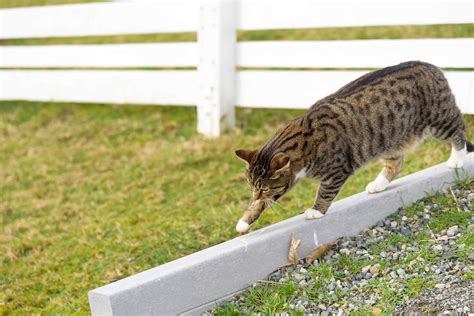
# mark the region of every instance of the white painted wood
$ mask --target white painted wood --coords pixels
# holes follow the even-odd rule
[[[0,100],[12,100],[16,99],[46,101],[92,102],[108,103],[163,104],[195,105],[199,95],[196,71],[101,71],[97,70],[85,71],[34,71],[0,70]],[[305,109],[321,98],[335,91],[345,84],[365,73],[364,71],[242,71],[237,73],[237,99],[236,103],[240,106],[262,108],[296,108]],[[445,71],[446,76],[455,95],[458,105],[464,114],[474,114],[474,73],[466,71]]]
[[[43,101],[60,101],[102,103],[112,103],[180,105],[195,105],[197,97],[196,71],[125,71],[75,70],[56,70],[52,71],[30,70],[19,71],[15,70],[0,70],[0,100],[13,100],[17,99]]]
[[[80,4],[6,9],[0,10],[0,38],[53,37],[145,33],[196,31],[198,24],[198,0],[160,0],[158,1],[141,1]],[[324,27],[416,24],[473,23],[473,3],[469,0],[447,1],[428,1],[418,0],[410,2],[404,1],[327,1],[304,0],[296,1],[283,0],[276,1],[264,0],[258,1],[240,0],[237,11],[237,29],[257,29],[305,28]]]
[[[200,6],[200,27],[198,33],[198,68],[199,96],[197,101],[198,123],[198,131],[209,137],[218,137],[223,129],[234,126],[235,116],[234,112],[235,104],[235,56],[236,52],[235,1],[202,0]]]
[[[152,43],[130,44],[92,45],[58,45],[36,46],[0,46],[0,67],[173,67],[196,66],[197,62],[197,51],[196,43]]]
[[[341,41],[277,41],[243,42],[238,43],[237,65],[245,67],[278,67],[337,68],[380,68],[410,60],[420,60],[429,62],[439,67],[462,68],[474,68],[474,38],[457,38],[455,39],[419,39],[397,40],[363,40]]]
[[[240,106],[262,108],[296,108],[307,109],[318,100],[336,91],[345,84],[363,75],[367,71],[240,71],[237,76],[237,104]],[[445,71],[452,90],[456,97],[457,103],[463,113],[470,114],[474,114],[474,72],[464,71]]]
[[[450,1],[446,0],[417,0],[413,1],[405,0],[395,1],[391,0],[333,1],[325,0],[321,1],[309,0],[289,1],[273,0],[241,0],[239,7],[238,29],[245,30],[305,28],[355,26],[398,25],[440,24],[465,23],[473,23],[473,2],[469,0]]]
[[[474,68],[474,38],[460,38],[458,39],[423,39],[401,40],[368,40],[346,41],[279,41],[241,42],[237,44],[237,65],[245,67],[264,67],[365,68],[379,68],[409,60],[421,60],[432,63],[440,67],[461,68]],[[85,45],[12,46],[0,46],[0,67],[162,67],[197,66],[197,43],[146,43],[139,44]]]
[[[474,72],[457,72],[453,71],[451,72],[445,72],[445,75],[455,96],[457,105],[460,109],[462,113],[467,114],[474,114]]]
[[[121,34],[127,34],[181,32],[197,31],[198,22],[198,2],[193,0],[161,0],[156,2],[138,3],[95,3],[34,7],[7,9],[0,10],[0,39],[11,38],[23,38],[46,37],[106,35]]]

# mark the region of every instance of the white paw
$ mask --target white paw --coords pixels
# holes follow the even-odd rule
[[[463,162],[467,152],[466,145],[464,148],[458,151],[453,148],[452,147],[451,155],[447,162],[447,167],[453,169],[460,168],[463,166]]]
[[[310,208],[304,212],[306,219],[316,219],[320,218],[324,216],[320,211]]]
[[[366,187],[366,192],[370,194],[379,192],[384,191],[387,187],[389,183],[389,182],[381,173],[375,180],[369,183]]]
[[[450,158],[447,162],[447,167],[453,169],[462,168],[463,164],[463,160],[456,159],[452,159]]]
[[[237,232],[242,233],[243,233],[247,232],[250,226],[248,223],[247,223],[241,218],[238,222],[236,226],[236,228]]]

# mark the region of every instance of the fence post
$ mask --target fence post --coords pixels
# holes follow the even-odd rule
[[[236,44],[236,2],[232,0],[200,0],[199,17],[200,23],[198,31],[198,71],[199,97],[197,103],[198,132],[210,137],[218,137],[225,128],[232,127],[235,123],[235,66]]]

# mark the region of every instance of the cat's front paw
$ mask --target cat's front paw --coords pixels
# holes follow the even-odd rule
[[[324,214],[317,210],[310,208],[304,212],[306,219],[316,219],[320,218],[324,216]]]
[[[249,229],[250,225],[247,223],[241,218],[238,222],[236,226],[236,231],[240,233],[246,233]]]
[[[450,157],[447,162],[447,167],[451,169],[453,169],[462,168],[463,164],[463,160],[456,157]]]
[[[387,187],[389,183],[389,182],[385,177],[381,177],[379,176],[373,181],[369,183],[366,187],[366,192],[370,194],[376,193],[384,191]]]

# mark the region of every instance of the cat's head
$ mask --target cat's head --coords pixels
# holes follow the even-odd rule
[[[246,232],[250,226],[271,203],[279,198],[287,192],[291,186],[293,181],[293,176],[291,170],[291,164],[290,157],[284,152],[270,153],[266,151],[246,150],[241,149],[236,151],[236,155],[247,164],[246,177],[252,192],[252,203],[249,210],[245,212],[236,227],[237,231],[242,232]]]

